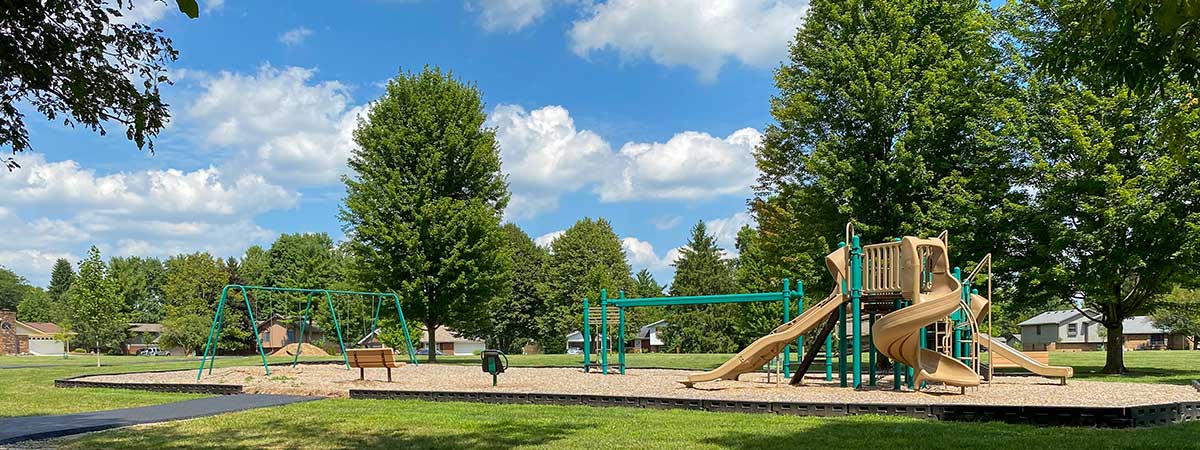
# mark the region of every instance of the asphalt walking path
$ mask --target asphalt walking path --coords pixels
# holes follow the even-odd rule
[[[258,408],[277,406],[318,399],[322,397],[257,394],[242,394],[236,395],[211,397],[152,406],[62,415],[17,417],[0,420],[0,445],[28,440],[45,439],[126,426],[200,417]]]

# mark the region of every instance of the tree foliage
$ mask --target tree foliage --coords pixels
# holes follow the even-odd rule
[[[511,293],[506,297],[496,297],[489,307],[489,331],[483,336],[490,346],[511,353],[519,353],[524,345],[537,339],[537,317],[544,312],[546,299],[549,294],[549,252],[544,248],[537,246],[529,236],[515,224],[509,223],[502,227],[507,246],[512,252],[513,271],[511,281]]]
[[[0,266],[0,309],[5,310],[15,310],[26,294],[26,280],[12,271]]]
[[[200,350],[205,345],[223,288],[228,283],[229,275],[221,260],[203,252],[178,255],[165,260],[166,281],[163,287],[164,301],[164,332],[162,338],[167,346],[180,346],[190,350]],[[239,291],[231,290],[227,297],[218,346],[222,350],[242,350],[252,341],[251,325],[246,312],[245,303]]]
[[[123,311],[123,300],[118,294],[115,282],[111,277],[98,249],[93,245],[89,250],[86,258],[79,263],[79,277],[72,285],[66,296],[70,305],[68,322],[73,330],[78,333],[76,341],[92,348],[98,353],[103,349],[118,347],[125,338],[129,322]]]
[[[161,260],[149,257],[130,256],[132,257],[112,257],[109,262],[109,271],[114,281],[118,294],[123,300],[124,308],[132,322],[147,323],[157,323],[162,319],[163,311],[163,294],[162,287],[166,280],[166,271]]]
[[[1090,318],[1106,326],[1108,339],[1105,373],[1121,373],[1125,370],[1121,348],[1122,324],[1126,318],[1154,311],[1157,299],[1194,278],[1200,263],[1200,182],[1195,169],[1200,166],[1200,141],[1193,135],[1191,144],[1175,148],[1162,138],[1165,127],[1185,122],[1192,130],[1200,128],[1200,106],[1190,89],[1173,83],[1160,95],[1139,95],[1124,86],[1107,91],[1092,90],[1079,83],[1056,83],[1033,79],[1029,85],[1029,107],[1034,120],[1029,130],[1034,173],[1029,186],[1037,193],[1022,240],[1029,243],[1021,260],[1027,264],[1016,275],[1026,299],[1044,304],[1069,301],[1100,313]]]
[[[1159,307],[1150,317],[1155,326],[1166,330],[1171,334],[1177,334],[1193,338],[1200,337],[1200,290],[1178,288],[1164,298]]]
[[[499,148],[494,131],[484,126],[486,116],[479,89],[433,67],[418,73],[401,74],[388,82],[385,94],[378,100],[353,134],[357,146],[348,162],[355,175],[342,178],[348,192],[340,214],[365,286],[378,290],[395,290],[401,297],[406,313],[424,323],[431,330],[446,325],[468,334],[477,334],[487,319],[486,308],[497,297],[507,296],[511,259],[500,230],[500,218],[510,196],[500,167]],[[435,333],[427,333],[430,349],[436,348]],[[431,351],[428,358],[436,360],[435,352]]]
[[[545,311],[539,319],[539,343],[547,353],[561,353],[565,351],[565,338],[568,333],[580,329],[582,324],[582,301],[586,296],[593,306],[599,306],[600,289],[605,289],[612,298],[616,298],[622,289],[628,290],[631,285],[631,269],[620,241],[607,220],[603,218],[593,219],[585,217],[566,230],[551,243],[550,272],[550,285],[551,293],[547,300]]]
[[[60,302],[76,278],[76,274],[70,262],[64,258],[58,258],[53,266],[51,273],[51,278],[48,287],[47,292],[53,302]]]
[[[21,1],[4,3],[0,10],[0,83],[5,87],[0,102],[0,147],[9,146],[14,154],[30,149],[23,108],[26,104],[51,121],[61,121],[70,126],[78,125],[106,135],[106,126],[117,126],[140,148],[148,146],[153,152],[153,139],[171,117],[158,89],[168,83],[168,64],[176,60],[177,52],[162,30],[126,20],[122,17],[135,7],[132,0],[83,0],[78,1]],[[19,166],[13,158],[7,158],[4,163],[11,170]],[[181,10],[195,1],[178,2]]]
[[[24,295],[17,307],[17,316],[19,320],[30,322],[58,322],[62,321],[64,314],[63,309],[51,301],[49,296],[43,289],[33,286],[26,286]]]
[[[1187,0],[1036,0],[1019,4],[1027,11],[1027,21],[1030,25],[1030,48],[1039,67],[1063,81],[1084,80],[1088,85],[1105,88],[1128,87],[1144,94],[1158,91],[1173,78],[1189,83],[1197,81],[1200,74],[1200,3]]]
[[[663,330],[664,344],[669,348],[685,352],[723,353],[737,351],[739,346],[735,338],[734,323],[737,319],[739,308],[732,304],[714,304],[710,305],[680,305],[667,307],[669,327]],[[737,289],[732,261],[724,259],[724,251],[717,244],[714,236],[709,234],[704,222],[698,222],[692,229],[691,237],[681,250],[679,258],[673,263],[676,269],[674,281],[669,289],[672,296],[692,296],[736,293]]]
[[[763,144],[755,151],[756,162],[761,171],[751,209],[760,226],[759,250],[765,255],[764,273],[797,275],[812,285],[829,279],[821,258],[837,245],[846,222],[853,221],[865,242],[880,242],[902,235],[931,236],[947,228],[955,239],[956,254],[977,258],[990,251],[1002,257],[1008,205],[1022,201],[1023,191],[1011,189],[1020,173],[1013,131],[1006,126],[1020,112],[1002,50],[992,40],[998,24],[979,2],[966,0],[943,2],[900,2],[815,0],[790,49],[790,60],[775,73],[779,94],[771,101],[771,112],[777,123],[767,127]]]

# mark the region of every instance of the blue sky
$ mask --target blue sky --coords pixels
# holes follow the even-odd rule
[[[662,283],[671,280],[670,261],[696,221],[709,221],[721,243],[731,250],[736,229],[749,221],[745,204],[756,173],[750,152],[771,120],[772,71],[786,56],[787,43],[804,16],[805,2],[780,0],[609,0],[529,0],[284,2],[204,1],[201,19],[187,20],[170,5],[138,0],[128,18],[163,28],[181,54],[171,68],[175,85],[165,89],[174,120],[158,139],[155,155],[140,151],[114,126],[107,137],[49,122],[26,110],[34,151],[17,156],[24,169],[0,176],[7,204],[0,204],[0,224],[20,238],[0,240],[0,264],[43,286],[54,258],[79,259],[94,242],[105,255],[161,256],[201,250],[236,257],[250,244],[269,244],[279,233],[325,231],[337,239],[344,237],[335,214],[344,191],[338,180],[353,145],[349,137],[356,117],[382,92],[382,84],[399,72],[433,64],[479,86],[501,144],[502,159],[515,198],[504,216],[544,243],[583,216],[608,218],[623,241],[634,269],[649,268]]]

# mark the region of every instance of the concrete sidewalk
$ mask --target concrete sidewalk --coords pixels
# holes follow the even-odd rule
[[[45,439],[126,426],[193,418],[251,409],[276,406],[319,399],[323,397],[256,394],[242,394],[242,395],[220,396],[184,401],[153,406],[51,416],[34,416],[0,419],[0,444],[4,444],[28,440]]]

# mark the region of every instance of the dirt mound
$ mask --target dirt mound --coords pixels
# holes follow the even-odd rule
[[[328,353],[316,346],[306,343],[302,343],[301,354],[303,356],[328,356]],[[272,354],[271,356],[295,356],[297,344],[288,344]]]

